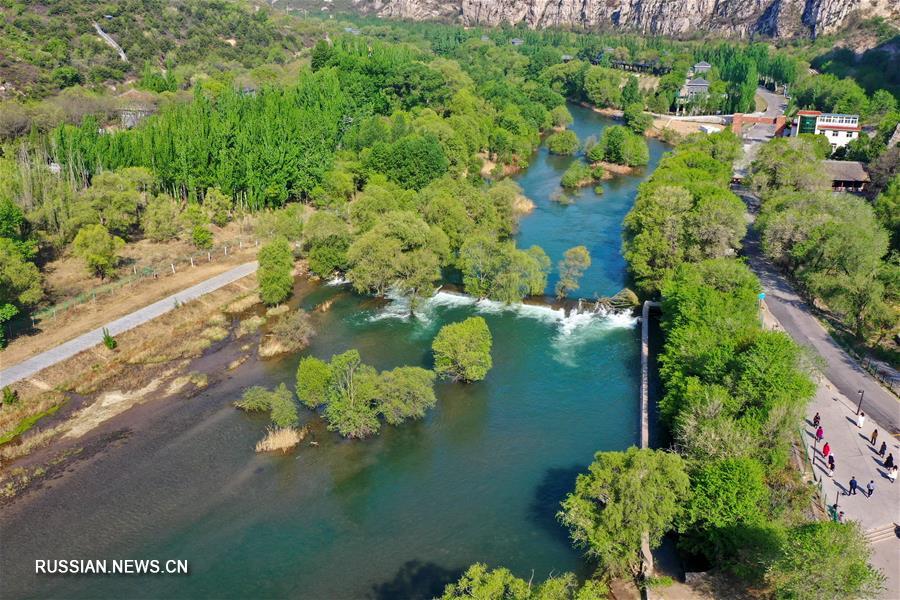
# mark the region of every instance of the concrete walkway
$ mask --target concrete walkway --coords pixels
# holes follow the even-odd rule
[[[113,336],[145,323],[170,311],[180,304],[188,302],[218,289],[255,272],[258,266],[257,262],[253,261],[234,268],[113,321],[104,326]],[[38,373],[42,370],[65,360],[102,342],[103,332],[101,327],[28,359],[16,365],[3,369],[0,373],[0,386],[5,386]],[[2,353],[0,353],[0,363],[2,363]]]
[[[809,306],[794,290],[789,281],[770,264],[761,251],[758,235],[752,229],[744,241],[743,255],[747,257],[749,265],[759,278],[766,294],[766,305],[785,331],[797,342],[814,350],[825,362],[825,375],[835,388],[855,406],[859,399],[859,390],[864,391],[862,410],[894,437],[900,434],[900,400],[870,375],[842,348],[831,337],[811,311]],[[759,202],[753,195],[743,191],[738,191],[750,208],[754,213]]]

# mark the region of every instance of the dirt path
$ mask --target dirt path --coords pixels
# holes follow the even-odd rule
[[[233,268],[115,320],[109,322],[104,325],[113,336],[138,326],[168,312],[177,306],[223,287],[256,271],[258,263],[254,261]],[[0,371],[0,382],[5,386],[30,376],[48,367],[52,366],[96,345],[102,341],[102,328],[97,328],[21,362]],[[4,367],[8,362],[4,355]]]

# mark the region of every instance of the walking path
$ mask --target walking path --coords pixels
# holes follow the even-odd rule
[[[825,375],[843,396],[852,400],[854,408],[860,397],[859,391],[864,391],[862,410],[873,420],[889,431],[892,436],[900,435],[900,400],[873,378],[842,348],[831,337],[811,311],[806,303],[794,290],[790,282],[769,263],[762,253],[757,233],[751,230],[744,242],[743,254],[747,257],[749,265],[759,278],[766,294],[766,305],[785,331],[797,342],[812,349],[825,360]],[[750,193],[738,191],[754,212],[759,201]]]
[[[833,340],[785,278],[763,257],[756,232],[751,229],[744,243],[743,253],[752,269],[760,279],[766,296],[763,308],[765,326],[786,331],[796,342],[813,349],[825,360],[824,376],[819,381],[816,394],[809,407],[803,434],[816,479],[822,482],[822,492],[829,507],[836,504],[848,520],[858,521],[872,543],[874,565],[882,570],[887,577],[886,589],[882,594],[883,598],[900,599],[900,540],[894,530],[900,520],[900,483],[891,483],[878,451],[882,441],[887,442],[887,453],[893,453],[895,463],[900,459],[900,442],[898,438],[900,415],[900,402],[865,371]],[[835,457],[836,468],[832,479],[822,450],[826,441]],[[820,444],[815,444],[815,431],[811,422],[818,411],[825,436]],[[858,390],[865,390],[862,410],[867,416],[861,430],[857,425]],[[851,477],[856,477],[861,491],[854,495],[847,495]],[[741,193],[753,213],[759,201],[750,194]],[[871,498],[862,493],[870,481],[874,482],[875,490]],[[869,443],[872,430],[878,428],[876,446]]]
[[[175,308],[178,304],[182,304],[214,291],[255,272],[258,266],[258,262],[254,261],[236,267],[115,320],[105,325],[111,335],[116,335],[143,324],[164,314]],[[5,386],[38,373],[42,370],[65,360],[100,343],[103,337],[102,327],[82,335],[13,366],[3,369],[0,373],[0,387]],[[0,366],[2,366],[2,354],[0,354]]]

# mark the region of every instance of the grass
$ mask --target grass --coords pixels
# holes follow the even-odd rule
[[[305,437],[307,430],[305,427],[300,429],[287,427],[289,428],[269,428],[265,437],[257,443],[255,448],[256,452],[286,451],[295,446]]]
[[[0,437],[0,445],[8,443],[20,435],[31,429],[40,419],[53,414],[62,406],[63,401],[45,410],[31,415],[21,420],[15,428]]]
[[[239,338],[251,333],[255,333],[266,322],[266,318],[256,315],[255,315],[247,319],[242,320],[239,325],[236,337]]]

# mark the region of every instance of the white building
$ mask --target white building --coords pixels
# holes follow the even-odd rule
[[[829,140],[832,150],[845,146],[854,139],[858,138],[861,130],[858,115],[824,113],[812,110],[800,110],[792,125],[791,135],[795,136],[804,133],[818,135],[823,135]]]

